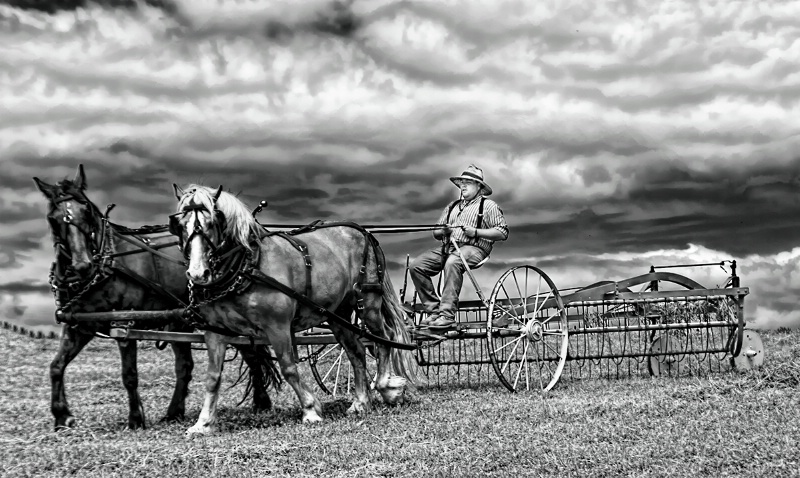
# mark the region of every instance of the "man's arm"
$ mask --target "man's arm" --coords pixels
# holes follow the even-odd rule
[[[491,227],[485,228],[464,227],[464,232],[467,237],[475,237],[489,240],[494,242],[507,240],[508,234],[508,228],[502,210],[493,201],[487,200],[486,204],[486,209],[484,217],[484,224]]]
[[[464,232],[466,236],[471,238],[473,237],[485,239],[495,242],[498,241],[504,241],[507,237],[507,233],[497,228],[493,227],[491,228],[477,229],[473,227],[465,227]]]

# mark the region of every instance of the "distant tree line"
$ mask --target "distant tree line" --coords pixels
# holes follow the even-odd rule
[[[2,328],[6,330],[10,330],[15,333],[28,336],[34,339],[58,339],[59,335],[53,331],[48,332],[50,333],[45,333],[41,331],[37,331],[30,329],[5,321],[3,321]]]

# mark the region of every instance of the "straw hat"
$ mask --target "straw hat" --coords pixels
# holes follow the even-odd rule
[[[484,181],[484,177],[482,169],[472,164],[463,171],[461,175],[452,177],[449,179],[458,187],[458,181],[466,179],[476,181],[481,185],[484,197],[492,194],[492,188]]]

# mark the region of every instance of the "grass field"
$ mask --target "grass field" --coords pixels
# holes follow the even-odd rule
[[[159,351],[150,343],[140,344],[140,391],[145,402],[149,429],[138,431],[126,430],[127,399],[119,377],[119,357],[113,342],[96,340],[67,368],[66,383],[70,407],[78,419],[78,428],[56,433],[51,430],[48,366],[57,348],[57,340],[33,339],[0,329],[0,476],[243,476],[657,476],[800,476],[800,331],[762,332],[767,356],[765,366],[758,371],[721,373],[697,378],[635,378],[620,380],[589,380],[560,382],[544,400],[537,394],[511,394],[499,386],[422,388],[412,394],[409,404],[391,410],[380,405],[369,416],[353,417],[344,414],[349,402],[320,394],[325,422],[314,426],[302,426],[295,398],[288,387],[275,394],[275,410],[255,415],[245,404],[237,408],[243,389],[222,390],[219,432],[215,436],[185,439],[183,433],[196,419],[201,407],[205,352],[196,352],[197,365],[187,408],[187,423],[177,424],[158,423],[168,403],[173,381],[171,351]],[[236,370],[229,365],[224,376],[228,385],[235,379]]]

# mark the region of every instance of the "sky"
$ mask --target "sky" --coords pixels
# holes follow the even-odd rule
[[[297,1],[124,0],[55,2],[43,11],[40,2],[12,0],[0,6],[0,316],[36,328],[53,327],[54,304],[46,281],[54,250],[45,219],[46,201],[30,179],[35,176],[50,183],[73,176],[79,163],[85,165],[89,197],[100,206],[116,203],[111,219],[123,225],[163,224],[176,205],[171,183],[221,185],[251,205],[268,200],[261,222],[303,224],[316,220],[352,220],[365,224],[432,224],[458,191],[448,180],[473,163],[481,167],[510,226],[509,240],[496,244],[490,261],[475,274],[487,293],[505,269],[524,264],[540,266],[562,289],[645,274],[650,266],[737,260],[742,285],[751,288],[745,303],[746,319],[752,327],[800,327],[800,1],[733,1],[411,0]],[[428,232],[380,236],[396,287],[401,287],[406,257],[439,245]],[[717,266],[675,270],[710,288],[723,285],[728,274]],[[462,299],[476,296],[466,280]]]

